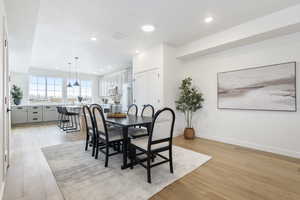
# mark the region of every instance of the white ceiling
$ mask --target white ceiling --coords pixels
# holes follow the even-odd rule
[[[88,73],[102,73],[130,66],[132,57],[137,49],[141,51],[153,45],[165,42],[174,45],[181,45],[187,42],[206,36],[284,8],[300,3],[300,0],[253,0],[249,1],[233,0],[222,1],[218,0],[203,1],[199,0],[114,0],[91,0],[87,1],[81,0],[6,0],[6,4],[8,15],[9,36],[11,41],[12,60],[11,65],[14,70],[20,71],[28,66],[51,69],[67,70],[67,62],[72,61],[74,56],[80,56],[80,71]],[[152,33],[143,33],[139,28],[144,24],[154,24],[157,30]],[[203,19],[208,16],[212,16],[216,19],[210,24],[204,24]],[[98,41],[89,41],[92,36],[96,37]]]

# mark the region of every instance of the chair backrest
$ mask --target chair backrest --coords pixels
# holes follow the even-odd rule
[[[57,112],[60,114],[62,114],[62,107],[61,106],[57,106]]]
[[[164,108],[160,110],[159,110],[155,113],[150,134],[149,137],[148,145],[148,149],[150,150],[152,145],[158,144],[161,143],[165,143],[167,147],[168,145],[172,145],[173,132],[175,120],[175,115],[174,111],[170,108]]]
[[[94,107],[98,107],[102,109],[101,105],[94,103],[95,104],[91,104],[89,107],[91,111],[92,111]]]
[[[83,111],[84,119],[86,125],[87,135],[90,130],[92,130],[93,132],[94,128],[94,124],[93,117],[91,110],[88,106],[84,105],[86,106],[83,106],[82,111]]]
[[[61,108],[62,114],[68,114],[68,111],[66,107],[64,106],[62,107]]]
[[[88,106],[90,107],[89,108],[91,112],[92,118],[94,121],[94,117],[93,112],[92,112],[94,107],[98,107],[98,108],[102,109],[101,105],[97,104],[92,104]]]
[[[95,129],[97,134],[96,135],[101,138],[106,140],[107,142],[108,140],[108,136],[106,122],[104,116],[103,111],[100,107],[94,106],[92,112],[94,117]]]
[[[128,108],[127,114],[129,115],[133,115],[137,116],[138,112],[138,108],[136,104],[131,104]]]
[[[142,110],[141,116],[144,117],[145,116],[149,117],[153,117],[154,115],[154,107],[152,105],[148,104],[146,106],[145,104]]]

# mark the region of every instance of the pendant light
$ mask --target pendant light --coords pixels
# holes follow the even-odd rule
[[[71,88],[72,87],[71,80],[71,63],[70,62],[68,63],[69,67],[69,78],[68,82],[67,87]]]
[[[77,87],[81,85],[79,83],[79,79],[78,64],[78,59],[80,58],[76,57],[75,56],[75,61],[76,75],[76,80],[74,84],[72,85]]]

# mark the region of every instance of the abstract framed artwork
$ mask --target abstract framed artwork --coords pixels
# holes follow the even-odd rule
[[[218,109],[227,109],[250,110],[284,111],[297,112],[296,97],[296,62],[288,62],[284,63],[271,65],[238,70],[223,72],[219,72],[217,75],[218,83]]]

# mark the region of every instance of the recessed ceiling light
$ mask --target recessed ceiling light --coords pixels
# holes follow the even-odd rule
[[[135,53],[138,54],[141,52],[138,50],[136,50]]]
[[[95,37],[91,37],[90,40],[92,41],[96,41],[98,39]]]
[[[155,28],[153,25],[147,24],[148,25],[144,25],[140,28],[145,32],[152,32],[156,29]]]
[[[213,21],[214,20],[213,17],[207,17],[204,19],[205,23],[209,23]]]

